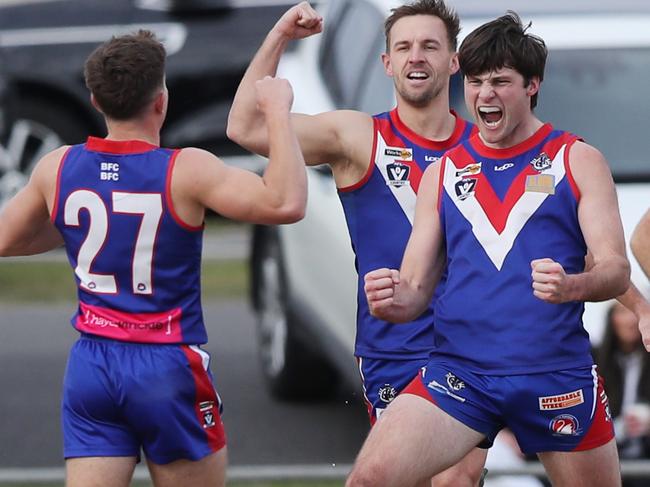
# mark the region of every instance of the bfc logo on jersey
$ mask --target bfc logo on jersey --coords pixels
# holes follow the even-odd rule
[[[385,403],[390,403],[396,398],[397,392],[395,388],[389,384],[385,384],[380,388],[378,392],[378,396],[381,401]]]
[[[578,420],[575,416],[567,414],[564,414],[554,417],[549,424],[549,428],[552,432],[554,436],[576,436],[581,433]]]
[[[105,181],[119,181],[119,172],[120,168],[118,163],[104,162],[100,162],[100,180]]]
[[[395,187],[401,187],[409,184],[409,180],[410,168],[408,165],[398,162],[394,162],[386,166],[388,177],[389,178],[388,185]]]
[[[203,420],[203,428],[207,429],[215,426],[216,422],[215,423],[214,401],[205,401],[200,403],[199,404],[199,409],[201,413]]]
[[[457,182],[454,187],[457,198],[462,201],[473,195],[475,191],[477,180],[473,178],[466,178],[468,179],[463,179]]]

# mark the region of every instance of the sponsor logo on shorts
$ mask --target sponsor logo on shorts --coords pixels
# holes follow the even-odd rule
[[[459,391],[465,388],[465,386],[464,382],[453,374],[454,373],[448,372],[445,377],[450,388],[454,390],[455,391]]]
[[[603,405],[605,414],[605,418],[607,422],[611,422],[612,418],[609,404],[608,397],[604,390],[601,389],[600,393],[599,394],[599,398],[601,402]]]
[[[378,396],[381,401],[385,403],[390,403],[396,397],[397,393],[395,388],[389,384],[385,384],[379,388]]]
[[[441,384],[434,380],[433,380],[426,386],[433,390],[442,394],[445,394],[461,402],[465,402],[466,399],[456,394],[451,391],[445,386]]]
[[[575,391],[563,394],[551,396],[539,397],[539,410],[556,410],[569,408],[584,403],[584,397],[581,389]]]
[[[412,148],[387,147],[386,146],[384,153],[387,156],[397,158],[404,161],[412,161],[413,157],[413,152]]]
[[[563,414],[555,417],[549,422],[549,428],[554,436],[576,436],[581,434],[578,421],[575,416],[567,414]]]
[[[213,401],[205,401],[200,403],[199,404],[199,409],[201,413],[203,420],[203,428],[207,429],[215,426],[215,422],[214,403]]]

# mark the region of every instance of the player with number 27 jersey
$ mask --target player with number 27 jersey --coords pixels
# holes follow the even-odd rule
[[[67,152],[60,166],[57,181],[57,193],[51,219],[65,240],[69,261],[74,269],[78,286],[79,308],[72,320],[73,326],[80,332],[128,342],[155,343],[200,344],[207,341],[200,304],[200,266],[203,226],[192,227],[184,223],[175,213],[171,198],[171,176],[177,151],[157,147],[141,141],[121,142],[90,137],[86,144],[73,146]]]

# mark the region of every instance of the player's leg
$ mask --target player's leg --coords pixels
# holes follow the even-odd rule
[[[471,452],[466,455],[461,461],[437,475],[433,478],[431,483],[432,487],[474,487],[478,486],[482,476],[487,456],[488,450],[480,448],[474,448]]]
[[[136,457],[82,457],[80,458],[70,458],[66,460],[66,487],[129,487],[136,463]]]
[[[177,487],[182,485],[186,485],[194,487],[223,487],[225,484],[225,477],[227,461],[227,450],[224,446],[220,451],[207,456],[202,459],[197,461],[179,460],[163,465],[159,465],[152,462],[148,461],[149,470],[155,487]]]
[[[607,443],[591,450],[568,452],[543,452],[538,455],[543,464],[554,487],[621,487],[620,469],[616,444],[614,438]]]
[[[374,487],[385,486],[411,486],[416,485],[456,463],[475,446],[484,439],[484,435],[473,430],[440,409],[430,401],[412,394],[401,394],[385,411],[372,429],[359,454],[346,484],[349,487],[370,486]]]

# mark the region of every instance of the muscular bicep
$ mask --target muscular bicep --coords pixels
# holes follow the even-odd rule
[[[625,246],[624,237],[615,187],[608,165],[601,153],[595,149],[583,143],[578,142],[571,148],[570,157],[570,162],[572,174],[580,192],[580,198],[578,206],[578,216],[581,229],[589,251],[589,260],[592,264],[607,256],[619,256],[625,258]]]

